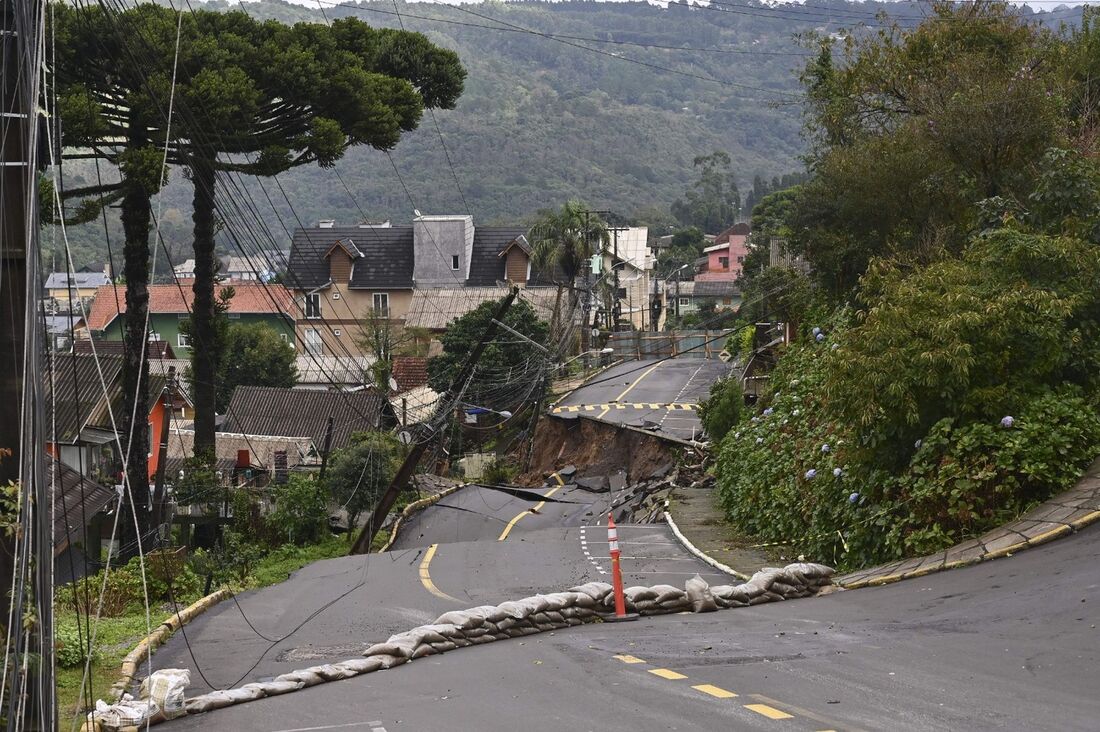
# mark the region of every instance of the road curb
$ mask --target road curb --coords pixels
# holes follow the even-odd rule
[[[590,415],[582,414],[567,417],[555,414],[547,414],[548,417],[565,421],[580,420],[587,420],[617,429],[621,429],[652,437],[664,441],[695,449],[700,449],[704,443],[693,442],[647,430],[631,425],[598,419]]]
[[[202,598],[183,609],[177,611],[163,621],[148,635],[141,640],[124,658],[120,667],[120,676],[112,686],[109,695],[114,702],[118,702],[129,687],[137,673],[140,666],[149,656],[154,651],[166,642],[175,632],[195,618],[224,600],[232,596],[232,591],[223,588]]]
[[[1100,509],[1077,520],[990,552],[985,552],[978,556],[915,569],[907,572],[870,577],[851,582],[836,581],[838,585],[847,589],[856,589],[886,585],[907,579],[917,578],[952,569],[979,564],[983,562],[1006,557],[1026,549],[1044,544],[1074,533],[1100,520]]]
[[[748,581],[750,576],[740,572],[718,561],[696,547],[681,531],[668,510],[662,512],[665,520],[669,525],[678,541],[682,544],[685,549],[698,558],[707,564],[721,571],[737,578],[743,581]],[[666,510],[669,504],[666,500]]]
[[[459,485],[447,488],[434,495],[421,499],[407,505],[395,521],[391,529],[390,536],[386,543],[379,549],[379,553],[388,551],[397,538],[401,524],[413,514],[436,503],[443,498],[448,496],[471,484],[464,483]]]

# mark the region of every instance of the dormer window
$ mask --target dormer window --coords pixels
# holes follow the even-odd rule
[[[459,270],[460,266],[460,259],[459,255],[451,255],[451,269],[455,271]]]

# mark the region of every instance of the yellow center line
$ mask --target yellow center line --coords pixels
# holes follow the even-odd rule
[[[612,656],[616,659],[626,664],[640,664],[645,663],[645,661],[632,655],[626,654]]]
[[[687,678],[687,676],[671,670],[669,669],[659,668],[657,669],[650,669],[649,673],[653,674],[662,678],[670,680],[678,680]]]
[[[539,511],[545,505],[545,501],[540,501],[531,509],[521,512],[507,523],[504,529],[498,538],[498,541],[504,541],[508,536],[513,527],[522,519],[526,516]],[[543,497],[547,499],[560,489],[564,483],[560,477],[555,473],[556,478],[561,484],[550,489]]]
[[[421,582],[426,589],[432,594],[443,599],[451,600],[457,602],[462,602],[458,599],[445,593],[438,589],[430,577],[429,566],[437,550],[438,544],[432,544],[425,553],[424,557],[419,567],[419,573]]]
[[[693,685],[692,688],[696,690],[717,698],[722,699],[737,697],[738,695],[725,689],[709,684],[702,684],[698,685]]]
[[[779,720],[792,718],[794,716],[765,704],[746,704],[745,708],[755,712],[773,720]]]
[[[619,402],[647,376],[660,366],[662,362],[658,362],[644,372],[618,396],[612,401]]]

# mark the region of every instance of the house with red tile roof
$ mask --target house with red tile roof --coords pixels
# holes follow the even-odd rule
[[[287,342],[294,346],[294,326],[293,301],[289,292],[280,285],[243,281],[225,281],[216,286],[216,298],[228,287],[234,289],[227,312],[230,323],[263,323],[269,325]],[[190,343],[180,329],[180,323],[190,317],[194,295],[189,287],[175,284],[149,285],[150,340],[168,342],[177,356],[183,358],[190,358]],[[91,337],[108,341],[122,341],[122,316],[126,310],[126,287],[119,285],[99,287],[87,318],[87,331]]]

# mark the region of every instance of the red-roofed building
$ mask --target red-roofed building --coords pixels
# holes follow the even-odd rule
[[[398,387],[396,393],[404,393],[428,383],[427,366],[427,357],[411,356],[394,356],[392,366],[392,375]]]
[[[216,296],[229,286],[234,290],[227,313],[231,323],[264,323],[276,330],[284,340],[294,346],[294,307],[291,295],[282,285],[243,281],[226,281],[216,287]],[[180,322],[189,318],[194,295],[189,286],[171,285],[149,285],[150,340],[168,341],[179,358],[189,358],[190,345],[180,329]],[[88,315],[87,329],[92,338],[114,341],[122,341],[122,315],[126,309],[126,288],[120,285],[99,287]]]

